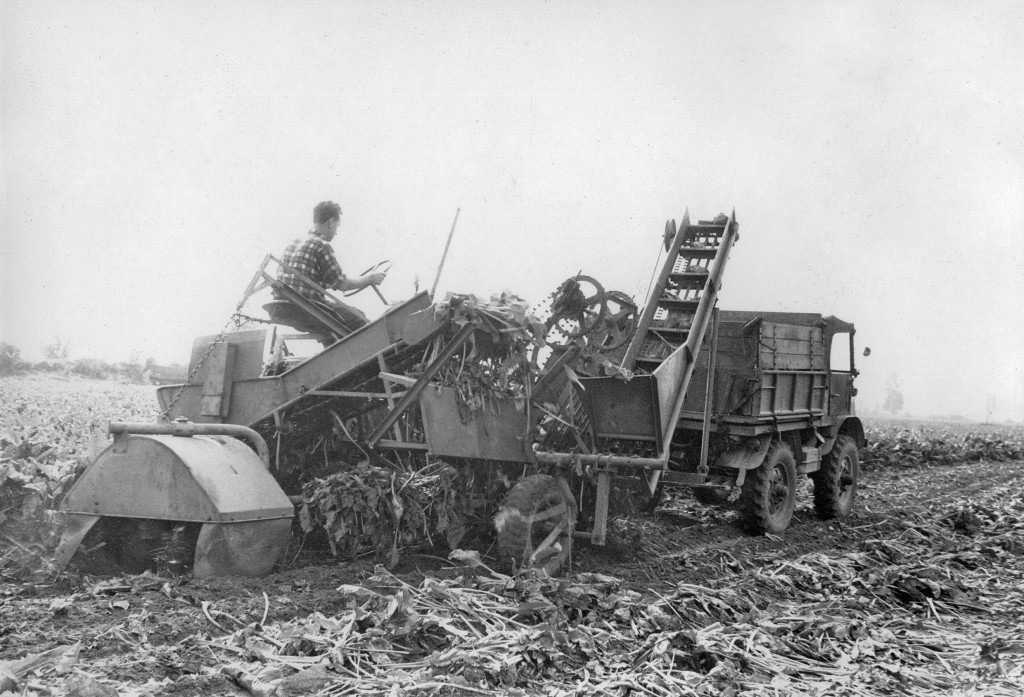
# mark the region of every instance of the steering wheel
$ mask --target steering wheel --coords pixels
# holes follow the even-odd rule
[[[383,260],[365,270],[358,275],[361,277],[369,274],[378,272],[385,273],[393,266],[389,260]],[[387,304],[380,292],[375,286],[364,286],[364,287],[352,290],[346,291],[342,293],[343,297],[349,297],[359,293],[369,287],[373,287],[380,298],[385,305]]]

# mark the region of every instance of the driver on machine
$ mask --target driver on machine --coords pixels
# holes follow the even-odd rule
[[[345,276],[336,258],[330,243],[336,236],[342,213],[340,205],[332,201],[322,201],[314,207],[314,226],[305,237],[294,240],[286,249],[282,257],[282,267],[279,272],[278,279],[309,299],[334,305],[336,301],[308,283],[307,278],[322,288],[345,291],[362,289],[366,287],[379,285],[385,279],[385,273],[373,273],[354,279]]]
[[[324,290],[357,290],[378,285],[385,279],[385,272],[370,273],[354,279],[345,276],[330,244],[336,235],[342,213],[339,204],[332,201],[323,201],[314,206],[314,226],[305,238],[296,239],[287,247],[282,257],[277,279],[303,297],[333,312],[347,329],[346,334],[368,323],[364,313],[333,298]],[[328,346],[336,335],[309,314],[288,301],[277,286],[273,295],[279,304],[285,305],[283,309],[272,304],[267,306],[273,321],[321,335],[318,340]]]

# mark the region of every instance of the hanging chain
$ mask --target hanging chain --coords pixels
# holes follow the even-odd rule
[[[231,328],[238,329],[242,323],[240,320],[241,316],[237,310],[227,321],[224,327],[211,343],[207,347],[199,359],[191,369],[184,382],[170,400],[165,408],[160,412],[160,416],[169,420],[171,411],[187,387],[191,386],[191,381],[200,370],[213,351],[216,345],[222,341]]]

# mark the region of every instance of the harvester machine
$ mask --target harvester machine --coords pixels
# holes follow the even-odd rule
[[[411,468],[442,460],[469,472],[467,487],[486,480],[500,556],[512,568],[534,567],[553,574],[567,559],[575,538],[606,544],[614,479],[631,478],[651,494],[668,482],[728,493],[785,444],[778,414],[761,411],[741,423],[748,431],[737,437],[715,407],[715,350],[700,352],[718,336],[716,302],[738,227],[733,214],[691,224],[687,213],[679,226],[669,220],[662,239],[666,255],[643,305],[585,275],[571,276],[530,313],[515,297],[489,304],[456,294],[436,303],[424,292],[394,305],[374,321],[308,301],[276,279],[274,257],[265,258],[235,314],[248,322],[242,329],[196,339],[186,383],[157,388],[161,419],[155,424],[111,423],[112,443],[90,466],[66,496],[67,527],[56,560],[65,565],[79,549],[94,546],[101,527],[111,560],[123,567],[146,567],[176,543],[189,551],[194,576],[268,574],[287,547],[304,477],[328,451],[347,451],[353,460],[381,460]],[[805,421],[796,444],[807,457],[803,472],[814,473],[840,430]],[[796,485],[769,474],[767,499],[751,505],[771,521]],[[832,468],[833,504],[842,507],[857,460],[846,450],[846,470]],[[263,320],[241,313],[246,302],[269,286],[276,291]],[[305,359],[290,357],[288,347],[312,337],[325,347]],[[472,364],[474,384],[490,384],[487,394],[467,395],[465,377]],[[695,369],[703,378],[700,412],[693,413]],[[821,316],[800,316],[805,324],[821,333]],[[808,405],[807,416],[821,417],[824,404]],[[814,399],[824,399],[817,382],[812,378]],[[494,480],[504,483],[494,498]],[[858,436],[852,421],[845,432]]]

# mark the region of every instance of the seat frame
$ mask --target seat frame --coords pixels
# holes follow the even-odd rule
[[[279,280],[268,268],[272,262],[278,267],[293,274],[343,307],[344,304],[319,285],[300,272],[282,262],[269,253],[261,263],[245,291],[237,309],[238,312],[252,295],[268,287],[274,291],[275,300],[262,306],[272,322],[285,325],[309,334],[322,344],[326,346],[350,334],[365,325],[365,321],[354,313],[350,318],[343,317],[327,304],[305,297],[294,288]]]

